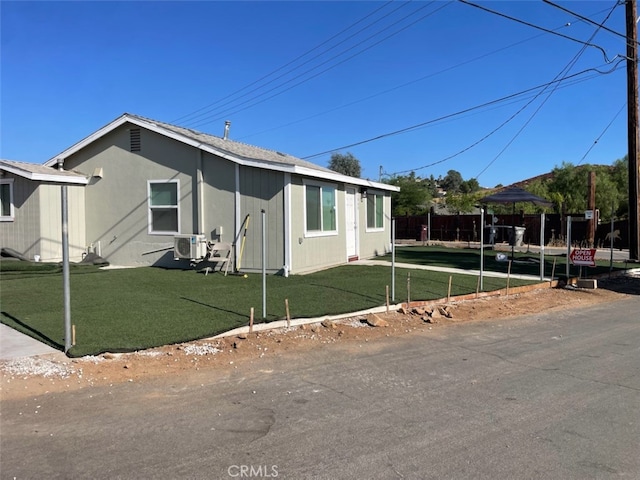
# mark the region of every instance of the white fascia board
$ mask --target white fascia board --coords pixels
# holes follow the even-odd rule
[[[49,174],[35,173],[2,164],[0,169],[26,179],[34,181],[38,181],[58,183],[77,184],[85,185],[88,184],[88,178],[81,176],[76,177],[65,175],[56,175],[55,173]]]
[[[36,181],[40,181],[73,184],[86,185],[89,183],[89,179],[83,176],[75,177],[61,175],[49,174],[35,174],[34,172],[30,179]]]
[[[301,175],[330,180],[347,184],[362,186],[387,191],[400,191],[399,187],[391,185],[358,178],[345,175],[335,172],[325,172],[303,167],[295,166],[295,172]]]

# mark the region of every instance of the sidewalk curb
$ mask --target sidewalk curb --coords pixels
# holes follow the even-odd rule
[[[240,327],[209,338],[209,340],[220,339],[241,334],[246,334],[286,328],[298,327],[302,325],[306,325],[320,323],[326,320],[335,321],[372,314],[387,313],[387,306],[382,306],[354,312],[310,318],[304,318],[292,319],[288,326],[286,320],[280,320],[267,323],[255,324],[251,332],[249,326]],[[506,288],[489,292],[484,292],[474,293],[450,297],[448,300],[446,297],[432,300],[409,302],[404,302],[389,306],[388,312],[396,312],[402,308],[408,308],[460,302],[465,301],[498,296],[506,296],[524,293],[531,291],[557,287],[559,281],[555,280],[553,281],[547,281],[536,284],[510,288],[509,287],[508,292]]]

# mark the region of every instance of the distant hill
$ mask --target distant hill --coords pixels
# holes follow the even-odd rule
[[[532,183],[538,181],[548,180],[553,178],[553,172],[549,172],[540,175],[516,182],[506,186],[500,188],[500,189],[510,187],[517,187],[525,189]],[[608,168],[612,170],[615,168],[611,165],[582,165],[574,167],[578,170],[583,170],[586,172],[594,167],[603,168]]]

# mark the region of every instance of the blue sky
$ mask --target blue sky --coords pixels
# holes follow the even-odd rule
[[[541,1],[509,1],[475,2],[495,14],[458,1],[368,2],[293,1],[179,2],[1,2],[1,158],[38,163],[44,162],[126,112],[222,136],[226,119],[231,121],[230,138],[294,155],[327,166],[331,150],[353,153],[361,162],[364,177],[374,180],[413,170],[419,176],[443,176],[451,169],[459,171],[464,179],[477,178],[482,186],[505,185],[550,171],[564,162],[610,164],[627,152],[626,62],[615,55],[625,55],[625,39]],[[601,24],[612,30],[624,34],[624,6],[612,1],[564,1],[553,2]],[[565,38],[510,19],[506,15],[558,33]],[[541,86],[568,76],[543,90]]]

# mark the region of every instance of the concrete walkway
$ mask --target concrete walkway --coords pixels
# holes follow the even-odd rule
[[[454,274],[470,275],[475,276],[479,276],[479,270],[471,270],[455,268],[436,266],[420,265],[409,263],[402,263],[396,262],[395,265],[398,268],[436,271]],[[391,267],[391,262],[379,260],[359,260],[349,263],[351,264],[364,265],[375,265]],[[510,278],[533,281],[540,280],[540,276],[516,274],[511,274]],[[487,271],[483,271],[483,277],[506,278],[508,274],[499,272]],[[544,281],[548,281],[551,279],[547,277]]]
[[[51,347],[6,325],[0,323],[0,361],[5,360],[10,360],[22,357],[26,357],[50,354],[58,354],[67,359],[64,353]]]

